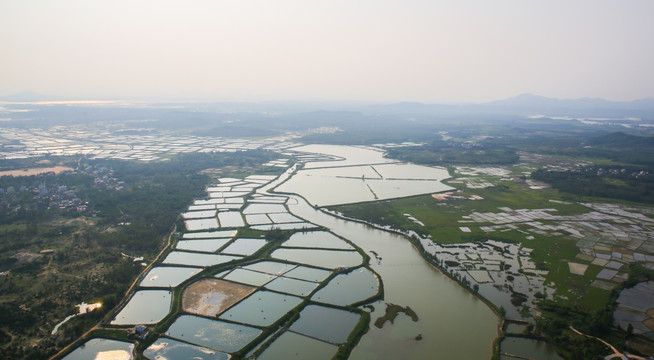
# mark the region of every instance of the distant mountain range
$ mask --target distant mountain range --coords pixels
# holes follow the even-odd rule
[[[439,115],[481,115],[486,114],[526,116],[538,114],[554,117],[559,116],[582,117],[639,117],[654,120],[654,98],[648,98],[624,102],[607,100],[599,98],[560,99],[528,94],[523,94],[517,96],[501,100],[484,103],[460,104],[436,104],[413,102],[406,102],[387,104],[365,105],[329,103],[275,102],[249,103],[215,103],[216,110],[223,107],[230,107],[245,111],[274,111],[284,113],[294,113],[321,109],[329,111],[351,111],[372,114],[401,114],[422,116]],[[40,94],[32,91],[25,91],[17,94],[0,97],[0,101],[11,102],[25,102],[67,100],[59,97]]]
[[[454,105],[436,104],[429,104],[410,102],[368,106],[366,112],[426,115],[476,115],[487,114],[510,115],[520,115],[524,116],[540,114],[547,116],[594,117],[639,117],[654,119],[654,99],[649,98],[625,102],[610,101],[598,98],[564,99],[558,99],[528,94],[524,94],[506,99],[484,103]]]
[[[484,105],[488,106],[507,107],[542,108],[548,109],[557,108],[580,109],[631,109],[654,110],[654,98],[648,98],[625,102],[608,101],[604,99],[598,98],[562,99],[551,98],[529,94],[523,94],[517,96],[502,100],[491,102]]]

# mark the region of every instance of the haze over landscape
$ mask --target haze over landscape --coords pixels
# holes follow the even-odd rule
[[[622,101],[654,96],[654,24],[651,20],[654,4],[650,1],[552,1],[529,3],[517,0],[487,1],[296,1],[173,1],[107,2],[29,0],[0,2],[0,42],[2,46],[2,66],[0,70],[0,96],[29,90],[64,99],[118,99],[236,101],[350,101],[383,102],[414,101],[431,103],[486,102],[528,93],[557,98],[597,97]]]
[[[480,1],[373,1],[223,0],[160,1],[0,0],[0,359],[232,360],[511,359],[654,359],[654,1]]]

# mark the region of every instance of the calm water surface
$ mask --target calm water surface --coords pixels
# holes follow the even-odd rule
[[[327,341],[333,343],[342,343],[346,342],[348,336],[360,319],[360,315],[352,312],[337,309],[314,305],[309,305],[300,312],[300,318],[289,328],[293,331],[312,337]]]
[[[553,347],[545,342],[532,339],[512,337],[507,337],[502,341],[500,346],[501,352],[527,357],[536,360],[563,360],[555,351]],[[501,359],[516,359],[513,357],[501,356]]]
[[[430,266],[405,237],[358,223],[337,218],[315,209],[298,196],[291,196],[288,207],[291,212],[309,221],[326,227],[336,234],[348,239],[369,253],[374,250],[382,259],[379,263],[371,260],[371,268],[381,276],[385,292],[384,301],[375,304],[375,310],[372,314],[372,322],[386,310],[383,302],[412,307],[420,319],[415,323],[407,316],[400,314],[393,325],[386,324],[381,330],[372,325],[351,354],[351,359],[371,359],[392,358],[415,359],[447,358],[468,359],[490,359],[492,342],[497,335],[498,318],[484,303]],[[279,180],[259,190],[263,192],[286,179],[283,174]],[[422,335],[422,341],[415,340],[416,335]]]

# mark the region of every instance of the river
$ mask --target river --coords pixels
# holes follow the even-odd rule
[[[362,338],[351,354],[350,359],[370,359],[391,358],[414,359],[490,359],[492,352],[492,341],[496,337],[499,320],[486,304],[429,265],[405,237],[360,223],[342,219],[312,208],[301,196],[291,195],[287,206],[292,213],[313,223],[326,227],[336,234],[350,240],[372,257],[369,265],[381,276],[384,287],[384,300],[373,304],[376,310],[372,313],[370,329]],[[374,320],[385,313],[385,303],[393,303],[404,307],[409,306],[420,318],[414,323],[410,317],[400,314],[392,325],[387,322],[381,330],[374,326]],[[292,168],[276,180],[258,191],[264,193],[278,185],[292,175]],[[378,263],[372,255],[373,250],[382,259]],[[420,334],[421,340],[416,339]]]

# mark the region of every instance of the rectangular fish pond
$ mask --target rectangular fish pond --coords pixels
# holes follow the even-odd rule
[[[135,293],[125,306],[116,316],[111,322],[112,325],[126,325],[149,324],[153,324],[158,322],[162,319],[169,313],[172,297],[172,292],[167,290],[142,290]]]
[[[143,352],[143,355],[147,358],[152,360],[179,359],[208,360],[227,360],[231,357],[226,353],[182,342],[168,338],[161,338],[156,341]]]
[[[182,315],[173,323],[166,333],[167,336],[182,340],[182,341],[230,353],[238,351],[257,337],[262,331],[256,328],[243,325],[237,324],[190,315]]]

